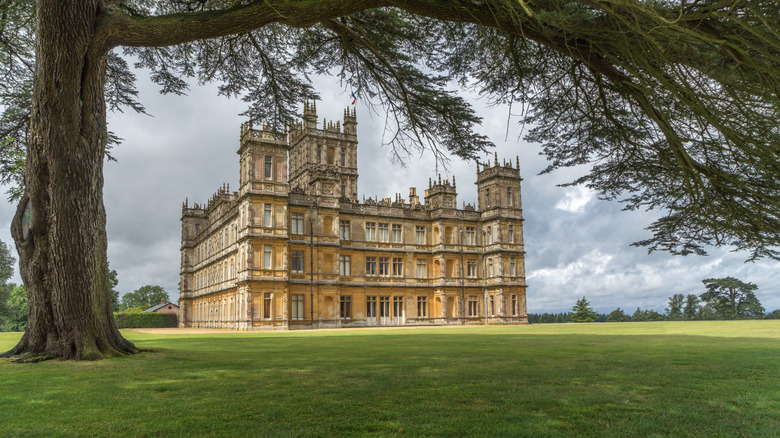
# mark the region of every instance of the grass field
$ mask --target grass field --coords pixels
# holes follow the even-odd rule
[[[356,330],[268,333],[241,333],[153,335],[126,330],[125,336],[149,352],[131,357],[94,362],[46,362],[38,364],[18,364],[0,359],[0,436],[71,436],[75,435],[168,436],[591,436],[780,436],[780,320],[760,321],[539,325],[516,327],[479,327],[400,330]],[[21,334],[0,332],[0,351],[11,348]]]

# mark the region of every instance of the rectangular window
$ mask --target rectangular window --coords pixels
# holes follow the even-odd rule
[[[373,222],[366,222],[365,235],[365,240],[368,241],[375,241],[376,239],[376,224]]]
[[[304,310],[304,294],[292,294],[291,308],[291,312],[290,312],[292,320],[303,320],[305,315]]]
[[[339,256],[339,271],[340,275],[345,276],[351,276],[351,256]]]
[[[486,230],[487,236],[486,240],[486,244],[492,244],[493,242],[493,238],[492,227],[490,226],[488,226]]]
[[[340,319],[351,319],[351,296],[340,296]]]
[[[291,272],[298,273],[304,273],[304,251],[291,251]]]
[[[490,315],[493,316],[495,315],[495,308],[494,297],[492,294],[489,298],[489,303]]]
[[[366,270],[365,275],[368,276],[375,276],[376,274],[376,257],[366,257]]]
[[[266,227],[271,227],[272,225],[272,209],[271,204],[264,204],[264,213],[263,226]]]
[[[346,154],[344,149],[342,149],[341,152],[341,166],[346,166]]]
[[[272,157],[270,156],[265,156],[264,176],[266,179],[270,179],[272,175]]]
[[[402,243],[402,229],[400,224],[393,224],[392,227],[391,241],[395,243]]]
[[[489,207],[491,206],[490,193],[490,189],[486,189],[486,206]]]
[[[467,277],[473,278],[476,277],[476,260],[467,260]]]
[[[510,276],[514,277],[516,274],[516,265],[515,258],[510,258],[510,267],[509,272],[510,270]]]
[[[340,220],[339,223],[339,235],[340,239],[345,240],[350,240],[350,221]]]
[[[379,257],[379,275],[382,276],[389,276],[389,258],[387,257]]]
[[[488,277],[492,277],[494,276],[493,261],[494,260],[490,259],[488,261]]]
[[[425,234],[425,227],[423,226],[417,226],[415,227],[415,231],[416,243],[419,245],[423,245],[426,243]]]
[[[512,198],[511,188],[508,187],[506,190],[507,206],[511,206],[513,205]]]
[[[272,298],[271,293],[264,293],[263,314],[264,315],[262,315],[264,319],[271,319],[272,317]]]
[[[304,234],[303,217],[304,215],[301,213],[292,213],[291,218],[291,234]]]
[[[389,233],[388,224],[384,224],[380,223],[378,227],[378,241],[383,242],[388,242],[389,240]]]
[[[513,225],[509,225],[508,228],[508,243],[514,243],[514,229]]]
[[[392,263],[392,275],[398,277],[399,277],[403,275],[402,268],[403,264],[402,262],[402,258],[393,258]]]
[[[426,269],[426,261],[423,259],[418,259],[416,262],[416,274],[417,278],[426,278],[427,274]]]
[[[369,318],[375,318],[376,316],[376,296],[370,296],[366,298],[366,317]]]
[[[341,196],[344,197],[346,196],[346,183],[347,182],[343,181],[341,183]]]
[[[475,228],[473,227],[466,227],[466,233],[465,244],[468,245],[475,245]]]
[[[386,296],[384,296],[379,298],[379,316],[382,317],[390,317],[390,297]]]
[[[517,295],[511,295],[511,305],[512,315],[515,316],[518,314],[517,309]]]
[[[393,300],[393,316],[395,317],[399,317],[399,318],[403,316],[403,297],[397,296],[395,296]]]
[[[272,250],[270,245],[265,245],[264,248],[264,261],[263,265],[264,269],[271,269],[272,255]]]
[[[423,296],[418,296],[417,303],[417,316],[420,317],[426,317],[427,315],[427,297]]]
[[[477,297],[475,296],[469,296],[468,301],[468,316],[470,317],[474,317],[478,316],[477,307],[477,302],[478,304]]]

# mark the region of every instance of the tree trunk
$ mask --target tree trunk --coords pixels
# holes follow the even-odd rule
[[[104,149],[107,140],[104,89],[107,48],[102,47],[94,34],[100,12],[100,1],[90,0],[71,1],[37,0],[36,61],[32,102],[31,130],[26,165],[25,192],[12,223],[11,230],[20,258],[20,272],[28,294],[29,311],[27,329],[17,346],[4,354],[25,361],[53,358],[89,360],[138,352],[136,347],[122,337],[115,325],[111,307],[106,251],[105,210],[102,202]],[[29,233],[23,232],[22,218],[29,202],[30,220]]]

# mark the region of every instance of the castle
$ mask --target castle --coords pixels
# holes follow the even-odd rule
[[[304,104],[303,121],[291,126],[286,135],[245,124],[241,126],[239,191],[233,193],[225,185],[204,205],[183,203],[180,294],[181,326],[227,328],[242,330],[408,325],[527,323],[525,271],[519,163],[477,163],[478,209],[469,204],[457,210],[455,180],[430,180],[423,202],[412,187],[408,196],[358,202],[356,110],[344,111],[343,123],[323,122],[322,130],[317,127],[316,104]]]

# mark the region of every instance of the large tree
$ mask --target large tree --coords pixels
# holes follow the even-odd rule
[[[700,295],[700,298],[711,306],[715,317],[719,319],[732,319],[738,317],[752,317],[763,316],[764,309],[755,295],[758,286],[752,283],[742,281],[733,277],[717,278],[713,278],[702,280],[708,291]]]
[[[572,322],[594,322],[598,316],[592,308],[586,298],[584,296],[580,299],[578,299],[572,309],[571,318]]]
[[[149,308],[162,303],[161,301],[169,302],[170,298],[167,292],[161,286],[153,285],[145,285],[134,291],[126,294],[122,296],[121,305],[121,309],[123,310],[136,307],[143,308]]]
[[[778,113],[780,82],[779,4],[762,0],[669,1],[633,0],[468,0],[455,2],[435,0],[158,0],[79,0],[4,0],[0,5],[0,62],[5,74],[0,89],[5,108],[0,126],[4,151],[0,163],[7,181],[24,182],[12,228],[30,301],[29,325],[20,343],[8,354],[30,359],[43,357],[90,358],[132,353],[137,349],[119,335],[110,314],[102,166],[107,146],[118,139],[106,130],[106,111],[126,107],[141,111],[128,65],[114,50],[120,47],[145,67],[164,92],[184,93],[188,77],[222,81],[221,93],[246,98],[249,114],[281,129],[290,120],[298,101],[316,97],[307,80],[311,73],[336,74],[365,101],[386,106],[395,122],[394,145],[401,151],[417,144],[471,158],[490,144],[474,130],[479,121],[465,101],[449,90],[454,82],[474,89],[494,103],[523,106],[521,122],[530,124],[528,140],[541,142],[553,168],[594,162],[590,173],[574,183],[586,183],[607,199],[623,198],[628,209],[661,208],[669,213],[651,225],[652,236],[639,244],[676,253],[702,253],[707,245],[731,245],[751,252],[751,257],[778,257],[780,186]]]

